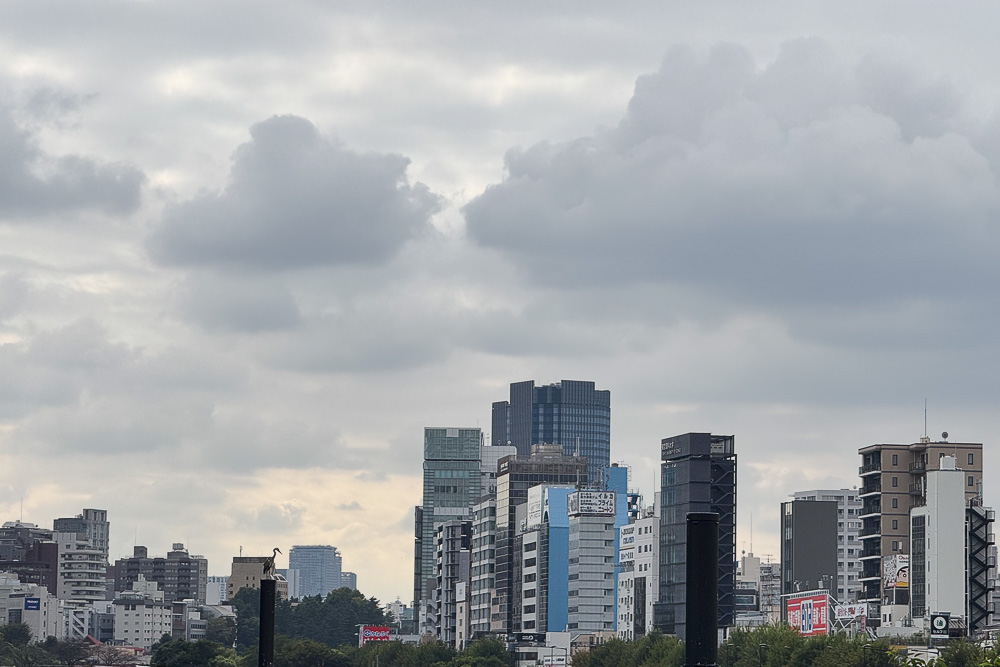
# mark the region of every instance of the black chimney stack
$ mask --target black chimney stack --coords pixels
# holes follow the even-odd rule
[[[686,667],[716,667],[718,642],[719,516],[716,512],[692,512],[687,514],[686,589],[686,608],[685,631]]]

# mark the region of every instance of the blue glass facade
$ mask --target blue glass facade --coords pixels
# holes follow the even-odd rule
[[[544,443],[559,444],[567,456],[579,455],[588,459],[588,478],[593,481],[601,480],[602,470],[610,464],[610,390],[596,390],[594,382],[569,380],[564,380],[558,383],[536,387],[534,381],[512,383],[510,387],[510,400],[493,403],[492,415],[493,445],[515,445],[519,456],[528,456],[532,445]]]

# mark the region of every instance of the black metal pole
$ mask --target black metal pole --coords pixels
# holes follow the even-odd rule
[[[259,641],[259,654],[258,667],[272,667],[274,659],[274,633],[276,598],[276,581],[272,579],[261,579],[260,584],[260,618]]]
[[[685,662],[687,667],[713,667],[717,666],[718,634],[719,514],[710,512],[693,512],[687,514],[686,575]]]

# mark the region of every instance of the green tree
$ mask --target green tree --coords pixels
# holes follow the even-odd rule
[[[0,643],[9,644],[15,646],[27,646],[33,638],[30,627],[24,623],[10,623],[0,627]]]
[[[308,639],[294,639],[283,636],[279,636],[276,640],[274,662],[274,667],[349,667],[350,662],[344,654],[319,642]]]
[[[212,662],[216,658],[226,654],[226,649],[217,643],[201,640],[191,642],[181,639],[177,639],[162,643],[152,652],[151,667],[204,667]]]
[[[227,647],[232,647],[236,639],[236,623],[235,619],[231,617],[220,616],[208,619],[206,623],[206,632],[205,639],[211,641],[215,642]]]
[[[87,664],[90,653],[89,645],[85,642],[81,641],[63,641],[59,640],[54,637],[49,637],[42,643],[42,648],[60,664],[69,667],[74,667]]]

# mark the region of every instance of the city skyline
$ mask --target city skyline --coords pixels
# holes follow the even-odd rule
[[[850,2],[820,8],[782,0],[759,9],[728,2],[679,7],[645,0],[625,7],[437,2],[422,7],[385,3],[137,3],[113,0],[102,4],[10,2],[0,27],[0,375],[0,518],[46,525],[90,507],[108,510],[110,559],[128,557],[139,544],[162,556],[175,541],[208,558],[210,575],[227,574],[231,559],[304,544],[336,544],[364,592],[386,602],[412,595],[413,507],[421,502],[424,427],[492,428],[491,404],[509,396],[511,382],[584,379],[611,393],[610,461],[628,465],[632,486],[653,502],[662,438],[687,432],[733,433],[739,442],[740,490],[736,551],[778,556],[778,508],[795,490],[857,487],[858,449],[880,443],[910,443],[948,431],[953,442],[984,442],[983,479],[1000,478],[992,447],[999,430],[995,291],[1000,207],[1000,90],[989,62],[1000,59],[995,32],[1000,6],[979,1],[956,7]],[[988,483],[984,503],[995,508],[1000,498]]]

